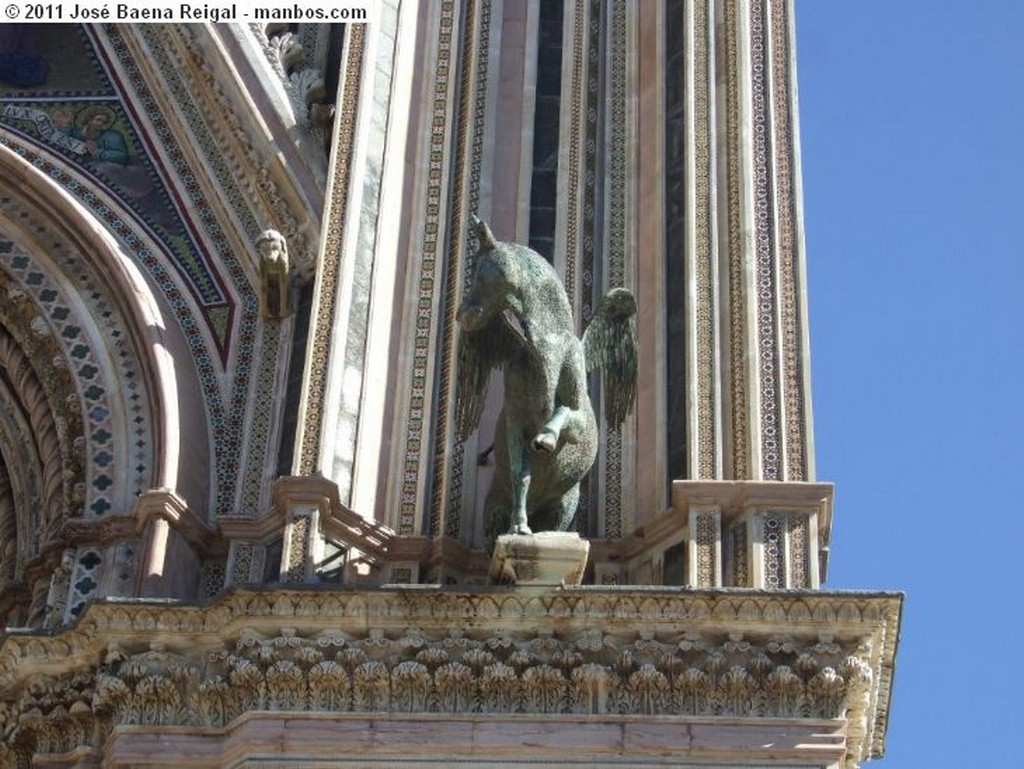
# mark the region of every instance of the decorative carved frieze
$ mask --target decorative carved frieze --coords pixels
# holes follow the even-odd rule
[[[206,607],[149,603],[91,605],[74,628],[57,635],[11,635],[0,645],[0,744],[24,766],[32,754],[62,753],[76,746],[101,746],[114,726],[222,727],[249,711],[360,713],[563,714],[846,719],[849,729],[848,755],[853,762],[881,751],[901,602],[895,595],[598,589],[450,591],[396,588],[367,591],[238,591]],[[876,701],[865,695],[874,684],[880,691]]]

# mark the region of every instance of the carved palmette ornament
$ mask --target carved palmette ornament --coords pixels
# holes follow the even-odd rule
[[[644,664],[640,669],[630,675],[626,683],[623,712],[647,715],[653,715],[668,712],[671,694],[670,688],[667,678],[651,664]]]
[[[435,670],[434,678],[437,692],[437,701],[439,711],[452,713],[471,712],[476,709],[476,680],[471,668],[459,662],[451,662]]]
[[[394,700],[392,704],[392,709],[401,712],[422,712],[428,710],[429,699],[431,691],[430,673],[427,667],[419,662],[411,661],[405,661],[396,666],[392,674],[392,693]]]
[[[620,678],[605,666],[593,663],[589,663],[574,668],[571,672],[571,686],[570,703],[572,712],[586,714],[611,713],[611,704],[616,696]]]
[[[513,668],[503,663],[498,663],[484,668],[479,680],[481,711],[489,713],[506,713],[515,712],[521,699],[521,681]]]
[[[344,666],[336,662],[325,660],[314,665],[309,672],[310,698],[310,710],[331,711],[343,711],[349,709],[350,678]]]

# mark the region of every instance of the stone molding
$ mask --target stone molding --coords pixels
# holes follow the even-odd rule
[[[695,717],[660,719],[639,716],[507,715],[503,716],[432,714],[307,714],[249,713],[222,730],[167,730],[156,735],[139,727],[118,727],[102,750],[80,756],[96,763],[78,763],[74,769],[180,769],[182,755],[188,755],[190,767],[206,769],[365,769],[370,766],[417,769],[428,766],[500,769],[535,769],[539,766],[567,769],[671,767],[683,769],[747,769],[766,765],[776,769],[817,769],[840,766],[846,749],[842,721],[810,719],[732,719]]]
[[[111,601],[89,605],[76,626],[56,635],[22,634],[6,636],[0,647],[0,754],[22,767],[32,754],[62,754],[87,745],[99,747],[117,727],[219,729],[251,711],[362,713],[531,714],[561,716],[846,719],[848,766],[882,753],[902,598],[894,594],[583,588],[451,590],[429,586],[367,590],[238,590],[205,607],[149,601]]]

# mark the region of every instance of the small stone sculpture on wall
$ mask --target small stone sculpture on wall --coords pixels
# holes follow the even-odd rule
[[[504,374],[504,404],[494,435],[496,472],[484,506],[489,540],[502,533],[527,534],[536,531],[567,531],[574,517],[579,497],[579,484],[594,462],[598,447],[598,428],[587,390],[587,372],[603,366],[605,415],[610,425],[620,426],[633,406],[637,368],[636,303],[630,291],[616,287],[604,298],[581,340],[576,336],[571,307],[560,277],[543,257],[523,245],[497,242],[486,224],[473,217],[480,248],[474,259],[474,278],[457,314],[461,328],[458,421],[460,440],[465,440],[478,426],[492,368],[501,367]]]
[[[260,261],[261,297],[264,310],[268,317],[274,319],[281,319],[291,314],[289,282],[290,265],[286,239],[278,231],[270,229],[263,232],[255,242]]]

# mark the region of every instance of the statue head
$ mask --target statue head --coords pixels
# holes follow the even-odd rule
[[[256,241],[256,248],[262,264],[266,266],[282,266],[287,270],[288,262],[287,242],[281,233],[271,228],[263,232]]]
[[[514,247],[497,242],[487,224],[473,215],[472,221],[479,243],[479,249],[471,261],[474,275],[472,285],[464,297],[457,313],[457,320],[465,331],[477,331],[486,326],[495,315],[509,308],[515,301],[517,263]]]

